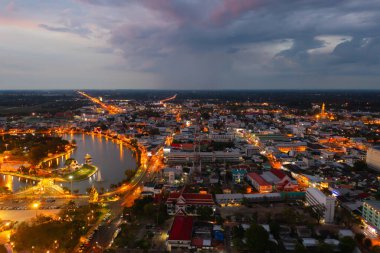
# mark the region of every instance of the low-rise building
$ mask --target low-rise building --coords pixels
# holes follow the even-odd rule
[[[190,249],[191,245],[192,234],[193,226],[193,217],[191,216],[176,216],[173,221],[171,228],[169,232],[169,236],[167,242],[168,246],[168,250],[171,251],[174,249],[182,248],[183,249]]]
[[[268,193],[272,192],[272,185],[265,180],[265,179],[258,174],[254,172],[250,173],[248,173],[247,176],[248,181],[252,184],[259,193]]]
[[[244,179],[247,173],[247,170],[246,169],[236,168],[234,169],[232,169],[231,174],[232,172],[232,176],[234,183],[238,183],[237,184],[241,183]]]
[[[307,147],[307,144],[304,142],[296,142],[294,143],[288,142],[284,143],[280,143],[276,145],[276,148],[282,152],[285,153],[287,153],[291,151],[302,152],[306,151]]]

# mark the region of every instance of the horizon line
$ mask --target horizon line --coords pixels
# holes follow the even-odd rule
[[[259,88],[251,89],[244,88],[240,89],[187,89],[164,88],[162,89],[156,88],[84,88],[80,89],[68,88],[66,89],[62,88],[58,89],[54,88],[42,88],[32,89],[26,88],[4,89],[0,89],[0,93],[8,91],[81,91],[79,90],[88,91],[92,90],[97,91],[121,91],[125,90],[138,91],[380,91],[380,87],[378,88],[362,88],[358,89],[354,88],[339,88],[327,89],[329,88],[321,89],[316,89],[294,88],[271,88],[263,89]]]

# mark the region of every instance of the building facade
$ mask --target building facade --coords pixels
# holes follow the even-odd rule
[[[321,213],[323,217],[323,221],[326,223],[331,223],[334,221],[335,205],[335,197],[331,196],[327,196],[317,188],[308,188],[305,196],[307,205],[312,207],[315,212]]]
[[[363,204],[362,215],[364,219],[368,224],[374,226],[379,232],[380,230],[380,201],[365,201]]]
[[[183,214],[196,215],[197,213],[197,208],[205,206],[215,209],[216,206],[212,196],[212,194],[185,193],[178,192],[171,192],[166,202],[167,209],[168,215],[174,215]]]
[[[367,152],[366,160],[368,167],[374,170],[379,171],[380,171],[380,146],[374,146],[376,147],[369,148]]]
[[[259,193],[268,193],[272,192],[273,188],[271,184],[264,179],[263,177],[258,174],[253,172],[254,173],[248,173],[247,176],[248,181],[249,181]]]

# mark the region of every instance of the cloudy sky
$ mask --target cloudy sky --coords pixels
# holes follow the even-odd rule
[[[275,89],[279,88],[324,89],[380,88],[380,0],[139,0],[0,0],[0,89],[75,88],[106,88],[207,89]]]

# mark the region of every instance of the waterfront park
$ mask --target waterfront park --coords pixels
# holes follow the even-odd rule
[[[76,141],[68,141],[56,135],[36,134],[19,134],[17,135],[3,135],[0,138],[0,173],[4,176],[9,176],[35,183],[48,180],[52,182],[57,186],[67,183],[72,187],[63,187],[66,198],[73,193],[78,196],[78,190],[73,191],[73,183],[77,182],[88,181],[91,177],[98,181],[102,180],[100,170],[97,165],[92,163],[92,155],[86,154],[83,158],[83,164],[71,157],[76,148]],[[118,143],[117,145],[124,146],[133,152],[137,164],[141,162],[142,147],[132,140],[110,138],[104,135],[100,135],[92,132],[88,133],[81,132],[81,134],[88,136],[97,136]],[[2,186],[2,195],[5,197],[10,194],[19,195],[19,192],[13,192],[5,186]],[[42,184],[36,184],[38,185],[30,188],[35,188]],[[108,191],[107,196],[112,195]],[[117,183],[121,186],[121,181]],[[28,193],[33,192],[28,189]],[[129,179],[131,179],[129,172]]]

